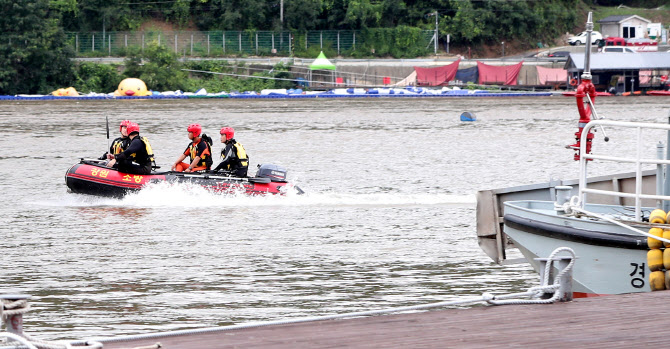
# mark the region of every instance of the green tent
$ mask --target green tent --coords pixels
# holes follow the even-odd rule
[[[321,51],[319,55],[309,67],[312,70],[336,70],[336,66],[328,60],[323,52]]]

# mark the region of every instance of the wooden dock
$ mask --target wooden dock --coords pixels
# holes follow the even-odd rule
[[[524,305],[482,306],[466,309],[450,309],[406,314],[384,315],[371,317],[322,321],[221,331],[195,335],[186,335],[122,342],[104,342],[104,349],[117,348],[133,348],[161,343],[162,348],[337,348],[341,347],[362,348],[494,348],[509,347],[532,348],[625,348],[657,345],[664,348],[669,344],[665,334],[670,325],[670,290],[650,293],[643,293],[578,299],[565,303]]]

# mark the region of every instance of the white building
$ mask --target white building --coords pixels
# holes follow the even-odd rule
[[[647,28],[651,21],[636,15],[612,15],[597,21],[602,26],[600,31],[603,37],[621,37],[625,39],[636,38],[644,38],[647,33]]]

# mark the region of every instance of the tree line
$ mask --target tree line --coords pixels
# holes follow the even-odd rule
[[[173,23],[182,28],[196,27],[200,30],[287,30],[297,33],[308,30],[367,30],[376,35],[381,45],[388,45],[384,32],[398,27],[411,29],[432,30],[438,22],[439,42],[444,43],[448,34],[452,45],[472,46],[514,41],[529,48],[540,42],[552,41],[561,34],[572,30],[582,20],[580,13],[585,7],[596,4],[596,0],[554,0],[532,1],[492,0],[172,0],[151,1],[129,0],[0,0],[0,94],[25,93],[43,93],[75,82],[77,68],[71,60],[74,54],[64,32],[99,31],[120,31],[137,30],[147,19],[157,19]],[[645,0],[646,4],[663,3],[668,1]],[[625,1],[604,1],[599,3],[628,3]]]
[[[475,44],[497,39],[538,40],[547,40],[572,29],[576,22],[578,9],[583,6],[583,0],[510,1],[506,0],[260,0],[167,0],[161,1],[119,0],[51,0],[57,4],[62,15],[62,28],[67,31],[135,31],[149,18],[170,22],[182,28],[195,27],[202,31],[229,30],[285,30],[296,31],[319,30],[359,30],[371,28],[390,28],[405,26],[431,30],[435,29],[435,14],[437,13],[440,37],[443,41],[448,33],[455,44]]]

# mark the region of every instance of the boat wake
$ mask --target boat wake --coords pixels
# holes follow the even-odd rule
[[[192,185],[185,183],[158,183],[150,185],[137,193],[131,193],[120,199],[100,197],[68,193],[56,200],[52,201],[33,202],[32,204],[47,206],[85,207],[230,207],[285,206],[402,206],[447,205],[473,207],[476,202],[474,195],[462,195],[431,193],[416,193],[412,194],[394,193],[364,193],[310,192],[299,195],[295,189],[291,188],[284,195],[248,196],[243,193],[219,194],[208,191],[198,185]]]

